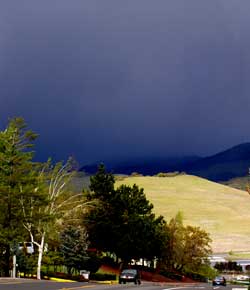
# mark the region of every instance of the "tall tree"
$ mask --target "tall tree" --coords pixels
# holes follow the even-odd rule
[[[65,163],[60,162],[54,165],[49,161],[45,163],[39,173],[38,184],[33,193],[29,195],[22,195],[20,200],[24,218],[23,225],[29,234],[32,243],[37,246],[38,250],[37,273],[37,279],[41,279],[41,266],[45,243],[46,238],[50,232],[55,229],[56,222],[60,221],[61,218],[68,213],[75,210],[83,205],[82,200],[82,193],[72,193],[67,186],[71,180],[71,179],[74,174],[74,165],[71,158]],[[35,193],[41,198],[34,198],[34,193]]]
[[[78,270],[85,269],[86,262],[88,259],[87,251],[88,245],[87,237],[88,238],[86,230],[83,227],[79,226],[72,225],[68,225],[60,234],[61,246],[60,248],[64,259],[64,263],[68,270],[68,274],[72,274],[72,269],[76,269]]]
[[[9,277],[9,267],[11,254],[11,250],[17,242],[23,238],[22,221],[22,213],[20,207],[19,201],[21,194],[28,193],[37,180],[33,170],[34,163],[32,162],[33,154],[31,150],[33,146],[33,142],[38,135],[27,129],[27,126],[22,118],[13,118],[9,123],[5,130],[0,132],[0,237],[1,253],[3,253],[4,263],[4,275]]]
[[[95,175],[91,179],[91,184],[90,188],[92,191],[89,196],[90,199],[97,199],[96,207],[87,215],[87,226],[91,245],[102,251],[108,251],[114,253],[125,262],[129,262],[133,259],[145,258],[152,259],[159,253],[159,229],[164,222],[162,217],[156,218],[152,212],[153,206],[146,198],[143,190],[136,185],[131,187],[123,185],[114,190],[114,176],[106,171],[102,164]]]
[[[166,267],[169,269],[175,269],[179,271],[197,271],[203,264],[207,262],[207,258],[211,253],[211,240],[208,233],[200,228],[188,225],[186,226],[183,225],[183,218],[181,213],[179,212],[174,219],[173,217],[166,226],[166,230],[168,234],[168,241],[166,245],[164,258]]]

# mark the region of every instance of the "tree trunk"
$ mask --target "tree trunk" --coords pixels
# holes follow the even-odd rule
[[[45,233],[43,233],[41,238],[41,242],[39,246],[38,247],[38,255],[37,270],[37,279],[40,280],[41,278],[41,266],[43,253],[44,245]]]

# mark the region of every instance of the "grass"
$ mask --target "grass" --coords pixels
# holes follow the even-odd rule
[[[217,253],[227,252],[250,251],[250,195],[245,191],[239,190],[198,177],[189,175],[181,175],[173,177],[153,177],[149,176],[137,177],[127,177],[121,181],[117,181],[116,185],[124,184],[131,185],[136,184],[140,187],[144,188],[144,191],[147,197],[154,205],[154,210],[157,215],[163,215],[167,221],[168,221],[180,211],[183,213],[184,223],[196,226],[199,226],[209,232],[213,241],[212,244],[213,251]]]

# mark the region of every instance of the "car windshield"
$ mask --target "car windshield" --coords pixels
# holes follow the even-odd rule
[[[126,269],[122,271],[122,274],[136,274],[136,270],[134,269]]]

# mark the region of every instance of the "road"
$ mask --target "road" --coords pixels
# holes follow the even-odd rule
[[[224,290],[240,290],[247,289],[247,287],[231,285],[225,286],[218,286],[214,287],[210,284],[201,283],[199,284],[168,284],[148,282],[144,282],[140,285],[128,284],[123,285],[115,284],[98,284],[92,283],[64,282],[42,281],[23,279],[10,279],[4,278],[0,280],[0,290],[63,290],[82,290],[86,289],[95,290],[139,290],[138,287],[141,290],[179,290],[177,289],[186,290]]]

